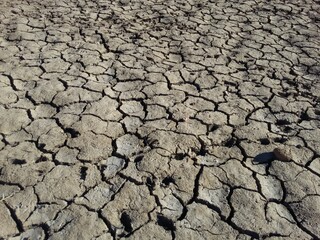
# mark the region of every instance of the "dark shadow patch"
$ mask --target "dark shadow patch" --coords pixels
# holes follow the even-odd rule
[[[232,86],[237,86],[237,83],[229,81],[224,81],[224,84]]]
[[[286,97],[290,96],[290,93],[286,92],[280,92],[278,93],[280,97],[286,98]]]
[[[43,143],[39,143],[37,146],[39,150],[44,151],[44,149],[46,146],[47,145]]]
[[[80,178],[81,180],[85,180],[86,179],[88,167],[81,167],[80,170]]]
[[[143,141],[144,141],[144,145],[147,146],[148,146],[153,149],[154,148],[155,148],[159,145],[159,141],[156,139],[144,138]]]
[[[162,227],[166,230],[171,231],[175,231],[176,227],[175,229],[174,222],[172,220],[167,218],[167,217],[160,215],[157,216],[157,221],[158,225]]]
[[[284,133],[288,133],[292,131],[294,129],[288,126],[286,126],[283,130]]]
[[[162,184],[166,186],[167,186],[171,183],[175,184],[175,179],[173,177],[169,176],[165,177],[162,181]]]
[[[149,189],[153,189],[155,187],[155,183],[154,180],[149,177],[147,177],[146,181],[146,185],[147,185]]]
[[[187,154],[182,153],[179,153],[175,154],[175,159],[178,160],[183,160],[186,155]]]
[[[14,159],[12,162],[12,164],[17,165],[22,165],[27,163],[26,160],[18,159]]]
[[[234,138],[232,138],[228,140],[225,144],[226,147],[230,148],[235,145],[236,141]]]
[[[302,88],[307,90],[311,90],[311,85],[307,84],[302,84]]]
[[[71,138],[75,138],[81,135],[80,134],[77,130],[76,130],[72,128],[67,128],[63,130],[66,132],[65,133],[69,134],[71,137]]]
[[[143,155],[140,155],[138,156],[134,159],[135,164],[136,163],[137,163],[142,161],[144,157]]]
[[[127,232],[131,232],[133,231],[132,224],[131,225],[132,221],[129,215],[125,212],[124,212],[121,214],[120,221],[123,225],[124,226],[124,230]]]
[[[310,121],[310,119],[309,115],[305,112],[303,112],[302,114],[301,112],[300,118],[301,122],[304,121]]]
[[[284,143],[289,139],[285,138],[281,137],[282,138],[276,137],[274,140],[274,142],[280,143]]]
[[[288,125],[291,123],[287,120],[283,119],[280,119],[276,121],[276,125],[281,125],[279,126]]]
[[[45,223],[42,223],[38,226],[42,228],[45,236],[44,239],[48,239],[49,238],[49,234],[51,230],[49,226]]]
[[[212,132],[217,130],[220,126],[216,124],[212,124],[209,128],[209,131]]]
[[[293,75],[294,76],[298,76],[298,74],[292,69],[291,68],[289,74]]]
[[[207,153],[206,147],[204,143],[201,142],[201,146],[200,149],[192,149],[192,151],[196,153],[197,156],[205,156]]]
[[[263,145],[269,145],[270,144],[270,140],[266,138],[262,138],[261,140],[260,138],[260,143]]]
[[[46,156],[43,156],[39,157],[36,161],[36,163],[48,161],[49,160]]]
[[[297,87],[298,85],[299,84],[295,81],[288,79],[287,82],[289,85]]]
[[[40,175],[40,177],[44,175],[45,173],[45,171],[39,170],[37,170],[38,174],[39,177]]]
[[[268,163],[275,159],[275,157],[273,153],[274,152],[263,152],[265,153],[261,153],[254,157],[253,162],[255,164],[261,164]]]

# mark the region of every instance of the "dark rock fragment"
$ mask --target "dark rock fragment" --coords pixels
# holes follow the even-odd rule
[[[291,160],[291,156],[290,151],[289,149],[279,148],[275,148],[273,151],[273,153],[275,157],[277,160],[287,162]]]

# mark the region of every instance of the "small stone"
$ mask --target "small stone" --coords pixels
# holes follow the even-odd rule
[[[287,162],[291,160],[292,159],[291,157],[290,150],[288,149],[279,148],[275,148],[273,151],[274,155],[277,160]]]

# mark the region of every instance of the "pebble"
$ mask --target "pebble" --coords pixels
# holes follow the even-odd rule
[[[273,151],[274,154],[276,159],[280,161],[288,162],[289,161],[293,158],[291,158],[290,150],[288,149],[279,148],[275,148]]]

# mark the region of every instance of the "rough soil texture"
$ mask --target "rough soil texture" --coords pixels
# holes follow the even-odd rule
[[[71,240],[106,239],[320,239],[320,1],[253,1],[149,0],[1,0],[0,12],[0,238],[13,240],[26,239],[66,239]]]

